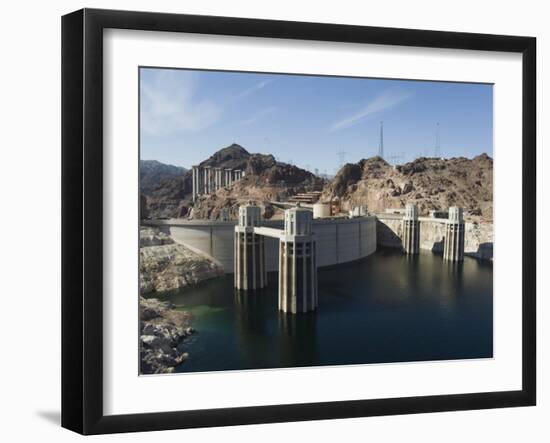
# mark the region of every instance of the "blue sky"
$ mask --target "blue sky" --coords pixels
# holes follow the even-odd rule
[[[441,154],[445,157],[465,156],[470,158],[484,152],[493,157],[493,90],[491,85],[378,79],[179,70],[171,69],[142,68],[140,72],[140,116],[141,158],[188,167],[207,158],[215,151],[236,142],[251,152],[272,153],[277,159],[321,172],[334,173],[340,162],[338,152],[345,151],[345,162],[353,162],[376,155],[378,151],[380,121],[384,123],[384,148],[386,156],[401,154],[404,161],[410,161],[421,155],[434,156],[437,123],[439,123]]]

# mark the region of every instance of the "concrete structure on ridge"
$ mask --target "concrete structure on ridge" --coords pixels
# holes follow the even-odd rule
[[[418,219],[418,210],[415,204],[407,203],[405,209],[405,213],[402,222],[403,237],[402,241],[403,245],[403,251],[407,254],[413,255],[419,253],[420,247],[420,223]]]
[[[230,186],[235,182],[242,179],[245,175],[243,170],[223,169],[218,167],[204,166],[192,166],[192,190],[193,202],[201,195],[205,195],[213,193],[221,188]]]
[[[444,246],[444,252],[443,256],[445,260],[455,262],[464,260],[465,240],[465,225],[463,217],[463,209],[458,207],[449,207],[449,217],[446,223],[445,229]]]

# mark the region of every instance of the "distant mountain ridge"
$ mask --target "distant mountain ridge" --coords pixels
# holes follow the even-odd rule
[[[145,195],[149,195],[162,184],[165,180],[183,176],[188,171],[185,168],[168,164],[162,163],[156,160],[140,160],[140,167],[139,171],[140,175],[140,192]]]

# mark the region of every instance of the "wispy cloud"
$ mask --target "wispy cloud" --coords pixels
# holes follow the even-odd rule
[[[183,131],[197,131],[210,126],[218,120],[222,112],[222,107],[210,100],[197,97],[197,79],[194,73],[168,70],[161,70],[153,72],[149,72],[142,78],[141,87],[141,127],[144,133],[151,135],[167,135],[171,133]]]
[[[271,79],[267,79],[269,80],[264,80],[259,82],[248,88],[243,90],[236,94],[233,98],[235,100],[240,100],[253,94],[261,90],[269,84],[273,82],[275,80]]]
[[[393,90],[388,90],[381,93],[365,105],[359,110],[352,114],[338,120],[329,127],[329,131],[332,132],[348,128],[353,126],[365,119],[379,112],[395,107],[412,96],[412,92]]]
[[[249,118],[246,119],[241,121],[241,125],[250,125],[256,122],[266,116],[273,113],[273,112],[277,111],[277,107],[273,106],[270,106],[258,112],[254,115]]]

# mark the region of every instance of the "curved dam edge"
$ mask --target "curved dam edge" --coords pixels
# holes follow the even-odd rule
[[[376,251],[377,243],[377,222],[375,216],[367,216],[349,219],[341,218],[313,219],[312,230],[316,237],[317,247],[317,261],[318,267],[330,266],[354,261],[367,257]],[[236,221],[219,221],[201,220],[191,221],[173,219],[169,220],[144,220],[141,224],[159,227],[177,242],[200,254],[207,256],[223,266],[225,273],[234,273],[234,236]],[[266,267],[268,272],[278,271],[279,240],[273,238],[265,237]],[[272,221],[267,220],[262,222],[262,227],[268,227],[278,229],[283,229],[283,220]]]

